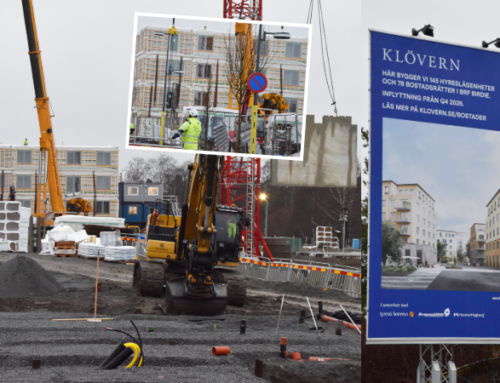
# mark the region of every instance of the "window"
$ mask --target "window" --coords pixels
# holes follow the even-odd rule
[[[435,239],[435,234],[433,234],[433,239]]]
[[[136,206],[129,206],[129,207],[128,211],[129,210],[128,214],[131,215],[137,215],[138,213],[138,207]]]
[[[403,194],[404,192],[403,188],[402,190],[401,188],[399,191],[399,194]]]
[[[69,193],[76,193],[81,191],[81,176],[67,176],[66,179],[66,192]]]
[[[195,91],[194,105],[197,106],[206,106],[208,103],[208,94],[207,92],[203,92]]]
[[[96,189],[101,190],[110,190],[111,188],[111,177],[109,176],[96,176]]]
[[[449,242],[450,242],[451,245],[452,241],[451,238]]]
[[[414,189],[410,189],[410,194],[414,194]]]
[[[396,213],[395,212],[391,212],[391,219],[395,220],[396,218]]]
[[[148,190],[148,195],[158,195],[158,187],[149,187]]]
[[[32,151],[30,150],[17,150],[17,164],[31,164],[32,162]]]
[[[382,200],[382,207],[386,207],[386,200]]]
[[[429,229],[431,224],[429,220],[428,222],[428,228],[429,226]]]
[[[418,246],[419,243],[419,239],[416,239],[416,243]]]
[[[390,187],[386,186],[385,186],[384,190],[385,188],[384,193],[387,194],[389,193],[389,188]]]
[[[395,207],[396,205],[396,200],[391,200],[391,207]]]
[[[285,98],[285,100],[288,105],[289,106],[288,111],[292,113],[297,113],[298,99],[296,98]]]
[[[110,214],[110,201],[97,201],[97,205],[96,212],[98,214]]]
[[[181,66],[181,62],[177,60],[169,60],[168,67],[168,75],[178,75],[173,72],[177,71],[181,71],[182,70]],[[164,75],[164,70],[163,68],[162,75]]]
[[[419,215],[417,215],[417,222],[419,222]]]
[[[419,227],[416,227],[416,233],[419,234]]]
[[[428,236],[430,239],[430,232],[428,232]]]
[[[425,245],[425,241],[423,241],[422,244]]]
[[[27,208],[31,208],[31,200],[25,199],[21,199],[23,200],[18,200],[21,204],[21,206]]]
[[[403,212],[401,213],[400,214],[401,219],[402,221],[406,221],[410,220],[408,218],[408,214],[407,212]]]
[[[19,189],[31,189],[31,175],[23,175],[19,174],[17,175],[16,176],[16,188]]]
[[[408,225],[401,225],[401,233],[404,234],[408,234]]]
[[[382,220],[386,220],[386,213],[384,212],[382,212]]]
[[[298,42],[287,42],[286,45],[285,57],[297,58],[301,58],[301,53],[302,43]]]
[[[97,152],[97,165],[111,165],[111,152]]]
[[[137,195],[139,194],[138,190],[140,189],[137,187],[129,187],[128,190],[128,195]]]
[[[198,50],[211,51],[213,50],[213,37],[207,36],[199,36],[198,39]]]
[[[423,220],[423,224],[425,225],[425,217]]]
[[[424,237],[425,235],[425,230],[426,229],[422,230],[422,233]]]
[[[196,77],[199,78],[210,78],[211,76],[211,65],[209,64],[197,64],[196,67]]]
[[[283,70],[283,84],[286,85],[293,85],[298,86],[299,84],[299,79],[300,71],[292,70]]]
[[[68,151],[67,154],[67,164],[70,165],[74,165],[72,164],[79,165],[81,164],[81,152],[79,151]]]
[[[440,237],[442,237],[442,233],[440,231],[439,236]]]

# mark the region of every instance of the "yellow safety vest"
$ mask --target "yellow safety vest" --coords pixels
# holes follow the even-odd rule
[[[183,131],[182,136],[182,142],[184,149],[191,150],[198,150],[198,142],[202,129],[201,122],[197,118],[191,117],[178,129]]]

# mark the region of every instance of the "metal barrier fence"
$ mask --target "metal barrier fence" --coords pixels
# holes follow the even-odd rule
[[[354,298],[361,298],[361,275],[359,269],[345,266],[338,267],[323,263],[277,259],[271,261],[267,258],[260,259],[245,257],[241,257],[238,270],[248,277],[269,281],[286,282],[290,282],[320,287],[326,289],[332,289],[342,291]]]

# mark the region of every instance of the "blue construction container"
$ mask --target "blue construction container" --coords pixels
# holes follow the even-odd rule
[[[360,240],[358,239],[353,239],[352,242],[352,248],[355,249],[360,249]]]

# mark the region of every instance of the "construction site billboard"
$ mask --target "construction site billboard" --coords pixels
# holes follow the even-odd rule
[[[223,19],[136,13],[131,64],[128,116],[125,132],[127,148],[141,150],[146,149],[175,152],[188,150],[209,154],[272,158],[302,161],[304,151],[305,121],[311,48],[312,26],[308,24],[275,23],[246,20]],[[249,85],[256,74],[267,87],[260,90]]]
[[[357,126],[351,124],[351,117],[343,117],[323,116],[322,123],[315,123],[314,116],[308,115],[306,121],[308,128],[305,134],[305,147],[304,158],[302,162],[287,162],[273,160],[271,168],[271,181],[274,186],[294,186],[355,188],[357,181]]]
[[[370,30],[370,78],[371,100],[369,211],[368,302],[367,343],[375,344],[482,343],[499,343],[500,329],[497,324],[500,313],[500,183],[498,179],[498,144],[500,140],[500,116],[498,112],[500,81],[500,54],[492,50]],[[470,227],[478,223],[484,224],[484,228],[471,240]],[[470,251],[472,242],[476,248]]]

